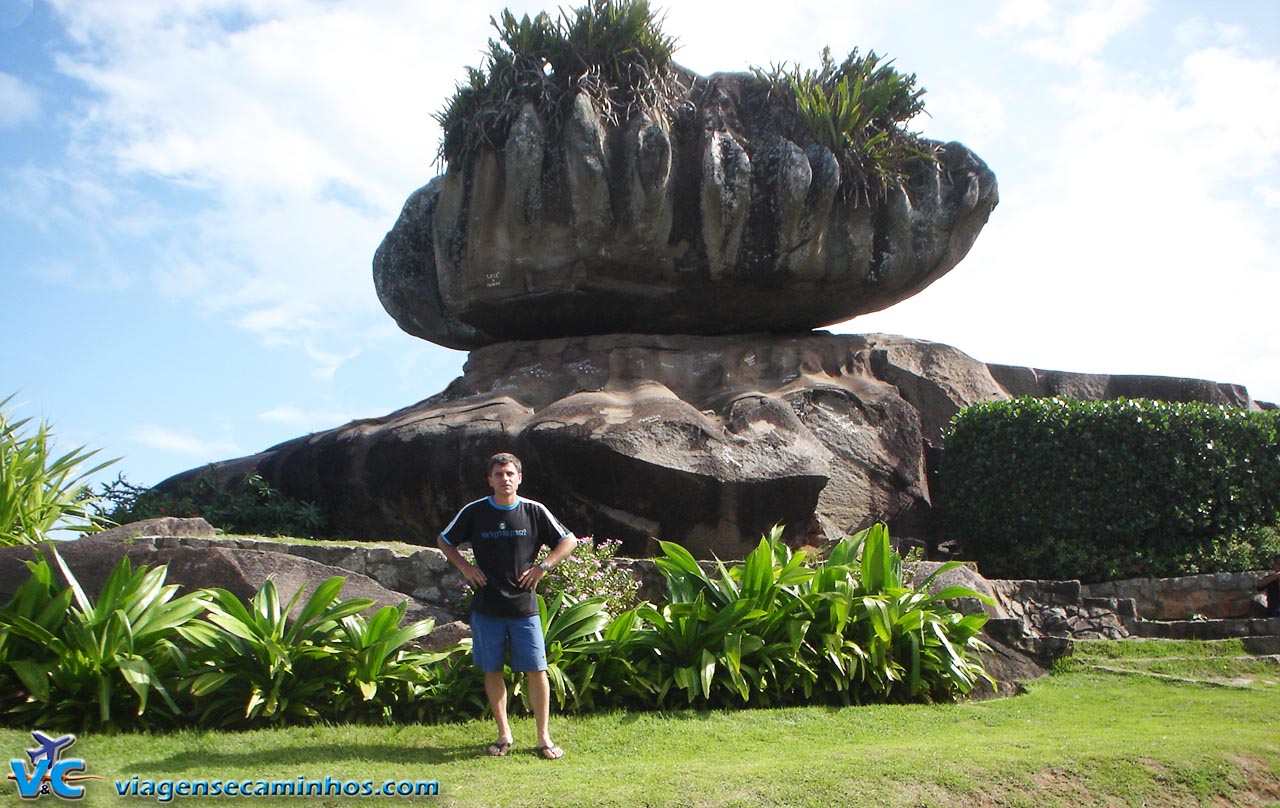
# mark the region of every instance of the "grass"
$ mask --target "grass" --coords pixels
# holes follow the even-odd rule
[[[619,713],[554,717],[552,730],[569,755],[555,764],[537,759],[532,751],[532,724],[526,717],[515,721],[517,744],[509,758],[489,759],[481,751],[494,732],[488,720],[446,726],[316,727],[246,732],[185,732],[163,735],[80,735],[67,755],[85,759],[88,773],[121,780],[262,779],[437,780],[440,804],[466,806],[745,806],[846,804],[888,806],[1161,806],[1280,805],[1279,666],[1265,658],[1245,658],[1238,643],[1152,643],[1083,643],[1073,660],[1015,697],[945,706],[888,706],[711,712]],[[176,805],[297,805],[406,804],[394,798],[343,801],[313,796],[285,799],[176,798]],[[1179,663],[1223,666],[1224,676],[1250,683],[1225,687],[1160,678],[1154,668]],[[117,798],[110,783],[90,783],[84,805],[139,804],[156,798]],[[32,743],[29,732],[1,730],[0,743],[15,758]],[[1095,668],[1096,664],[1136,671],[1122,676]]]

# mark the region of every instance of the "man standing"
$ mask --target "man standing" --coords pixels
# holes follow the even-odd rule
[[[542,504],[518,496],[517,491],[522,479],[522,466],[517,456],[500,452],[489,459],[487,479],[493,495],[467,504],[441,533],[437,545],[473,587],[472,615],[473,659],[484,674],[485,691],[497,727],[498,739],[487,748],[491,756],[506,756],[513,742],[507,715],[507,695],[503,672],[508,647],[513,671],[525,673],[538,736],[536,751],[546,759],[560,759],[565,752],[549,738],[550,691],[542,628],[535,593],[536,586],[550,568],[571,555],[578,541]],[[469,563],[457,549],[470,542],[476,563]],[[552,549],[545,561],[535,564],[535,558],[543,544]]]

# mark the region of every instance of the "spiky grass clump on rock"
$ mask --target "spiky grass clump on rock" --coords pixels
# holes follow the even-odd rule
[[[480,148],[502,149],[513,121],[526,103],[532,103],[542,120],[558,131],[578,93],[586,93],[607,124],[619,125],[640,112],[666,108],[683,94],[672,60],[677,41],[660,30],[662,21],[644,0],[592,0],[587,4],[554,20],[545,12],[517,19],[509,10],[490,20],[499,37],[489,40],[487,63],[481,68],[467,67],[467,78],[437,117],[444,134],[439,153],[440,160],[458,166]]]
[[[767,70],[753,67],[753,72],[766,88],[770,99],[785,110],[782,135],[802,143],[813,143],[831,149],[842,168],[841,192],[857,201],[883,197],[889,187],[903,180],[908,162],[934,159],[930,149],[916,134],[907,130],[904,125],[924,110],[924,87],[917,87],[915,74],[903,75],[873,51],[862,57],[856,48],[837,66],[828,48],[823,49],[820,69],[802,71],[799,66],[773,65]]]

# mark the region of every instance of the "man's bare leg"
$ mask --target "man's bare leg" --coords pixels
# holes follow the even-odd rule
[[[541,755],[551,760],[562,757],[564,753],[551,739],[549,732],[549,720],[550,690],[548,677],[545,670],[527,672],[527,684],[537,732],[537,746]]]
[[[497,726],[498,737],[494,744],[490,744],[489,751],[491,755],[500,756],[505,755],[513,740],[507,716],[507,693],[503,671],[484,673],[484,685],[486,694],[493,717]]]

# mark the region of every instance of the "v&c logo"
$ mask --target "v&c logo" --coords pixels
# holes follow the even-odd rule
[[[25,750],[29,760],[10,759],[11,774],[7,778],[15,782],[20,796],[26,800],[32,800],[51,793],[63,799],[81,799],[84,795],[84,786],[74,784],[85,779],[105,779],[83,774],[86,767],[84,759],[61,757],[63,751],[74,743],[75,737],[71,733],[54,739],[39,731],[33,731],[32,735],[39,747]]]

